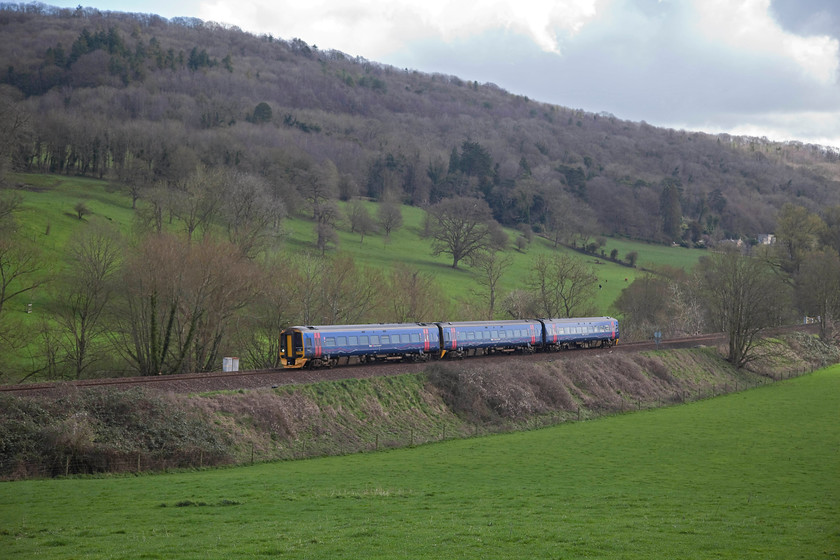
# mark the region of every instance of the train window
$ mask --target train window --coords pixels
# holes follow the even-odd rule
[[[490,332],[488,331],[484,331],[483,334],[483,339],[488,340],[490,339]]]
[[[390,344],[390,335],[382,335],[380,338],[381,344],[384,345]]]
[[[356,336],[351,336],[348,338],[348,342],[350,346],[357,346],[358,344],[358,340]]]
[[[410,343],[410,334],[406,333],[407,334],[402,334],[400,335],[400,339],[401,343],[407,344]]]
[[[410,338],[412,343],[419,343],[420,341],[420,337],[419,333],[411,333]]]
[[[502,330],[499,334],[500,334],[500,338],[503,339],[507,337],[507,335],[506,331]]]
[[[362,345],[369,345],[369,340],[368,336],[360,336],[359,339],[359,344]]]
[[[371,338],[371,345],[377,346],[380,345],[380,340],[378,335],[371,335],[370,340]]]
[[[339,336],[337,339],[338,346],[343,347],[347,345],[347,337],[345,336]]]
[[[327,347],[335,347],[336,343],[335,338],[333,337],[326,337],[324,340],[324,346]]]
[[[492,339],[497,339],[499,335],[498,336],[498,331],[494,330],[492,332],[491,330],[491,335]]]

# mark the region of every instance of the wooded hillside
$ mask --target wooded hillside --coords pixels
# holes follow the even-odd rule
[[[775,230],[778,211],[788,201],[814,212],[840,204],[838,153],[818,146],[662,129],[601,114],[546,104],[485,84],[387,66],[335,51],[324,51],[302,39],[252,35],[234,27],[185,18],[167,20],[157,16],[55,8],[39,4],[0,4],[0,117],[7,132],[0,148],[16,169],[114,178],[128,186],[136,200],[143,199],[154,185],[183,185],[199,164],[262,176],[275,198],[291,212],[304,208],[307,197],[323,190],[325,197],[389,197],[422,207],[452,196],[483,196],[497,221],[505,225],[529,224],[536,231],[556,235],[582,232],[688,244],[738,237],[749,239]]]

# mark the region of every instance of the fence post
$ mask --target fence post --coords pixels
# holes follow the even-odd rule
[[[69,474],[69,467],[70,461],[70,457],[69,454],[66,458],[65,465],[65,476],[68,476]]]
[[[251,447],[251,457],[250,462],[252,466],[254,463],[254,445],[252,442]]]
[[[379,448],[379,435],[377,432],[375,435],[375,450],[379,451],[378,450]]]

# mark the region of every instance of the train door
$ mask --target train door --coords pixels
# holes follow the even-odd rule
[[[303,335],[301,331],[294,329],[289,329],[282,332],[280,336],[280,349],[281,361],[285,367],[300,367],[304,362],[304,346]]]

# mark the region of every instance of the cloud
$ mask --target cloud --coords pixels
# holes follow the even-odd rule
[[[480,35],[490,29],[508,29],[528,37],[541,48],[549,52],[559,52],[558,34],[575,35],[596,13],[596,0],[487,0],[480,2],[460,2],[449,0],[358,0],[351,2],[328,0],[232,3],[228,0],[214,0],[200,3],[198,17],[205,20],[233,23],[248,30],[275,34],[285,38],[300,37],[308,42],[375,60],[402,49],[408,44],[423,39],[435,39],[446,43]]]
[[[815,141],[835,138],[822,124],[840,122],[838,78],[840,71],[840,19],[835,0],[488,0],[470,3],[448,0],[326,0],[232,3],[228,0],[202,1],[197,18],[234,24],[253,32],[271,33],[284,39],[300,38],[323,49],[333,49],[400,67],[457,75],[480,83],[493,82],[510,91],[542,101],[594,111],[608,111],[621,118],[692,129],[765,131],[767,136]],[[840,136],[830,142],[840,146]]]

